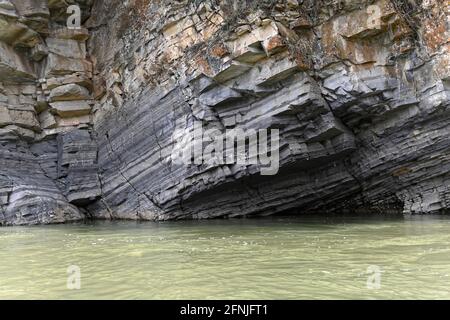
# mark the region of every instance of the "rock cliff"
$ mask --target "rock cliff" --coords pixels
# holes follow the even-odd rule
[[[162,0],[158,1],[142,0],[0,0],[0,223],[8,225],[68,222],[85,218],[155,220],[269,215],[292,210],[299,213],[335,212],[447,213],[450,208],[450,89],[449,2],[440,0]],[[187,137],[194,137],[198,123],[203,128],[201,146],[230,131],[279,130],[279,170],[273,175],[261,175],[263,164],[249,160],[247,164],[216,161],[185,163],[174,161],[174,150],[195,147]],[[67,29],[67,5],[79,5],[81,27]],[[250,141],[242,156],[249,158]],[[225,150],[234,154],[234,143]]]

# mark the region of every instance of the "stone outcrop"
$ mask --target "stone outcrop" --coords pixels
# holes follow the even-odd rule
[[[100,183],[98,179],[97,154],[97,145],[91,136],[92,74],[92,63],[87,59],[86,38],[83,32],[76,30],[68,30],[57,22],[66,20],[60,14],[66,10],[65,1],[29,0],[1,0],[0,5],[0,117],[0,192],[1,196],[0,209],[0,224],[31,224],[58,223],[85,219],[87,212],[80,206],[93,201],[100,195]]]
[[[345,0],[291,0],[123,1],[115,0],[73,1],[81,6],[83,26],[77,29],[65,29],[65,4],[61,1],[4,1],[0,2],[0,100],[0,222],[8,224],[55,223],[85,218],[154,220],[229,217],[273,214],[293,210],[298,213],[337,212],[447,213],[450,207],[450,139],[449,84],[450,68],[448,4],[438,0]],[[186,147],[186,141],[198,123],[211,134],[202,138],[208,140],[234,130],[278,129],[280,136],[279,154],[280,168],[275,176],[260,175],[262,164],[197,163],[181,164],[173,160],[174,149]]]

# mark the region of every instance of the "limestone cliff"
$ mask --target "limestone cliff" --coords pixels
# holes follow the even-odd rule
[[[30,224],[66,222],[85,218],[158,220],[266,215],[292,210],[299,213],[326,212],[350,212],[447,213],[450,207],[450,102],[449,2],[442,0],[208,0],[204,1],[190,0],[77,0],[0,0],[0,224]],[[173,161],[173,152],[194,129],[196,123],[218,136],[230,130],[278,129],[280,134],[280,170],[273,176],[260,175],[261,165],[212,163],[184,164]],[[80,5],[82,28],[67,29],[67,4]]]

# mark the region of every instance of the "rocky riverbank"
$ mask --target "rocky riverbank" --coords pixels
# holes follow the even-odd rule
[[[450,206],[450,95],[449,6],[438,0],[382,0],[378,1],[334,0],[201,1],[95,0],[0,0],[0,223],[7,225],[58,223],[87,218],[153,220],[229,217],[248,215],[268,215],[295,209],[299,212],[337,212],[448,213]],[[260,175],[261,164],[201,163],[181,164],[173,161],[174,146],[194,131],[194,124],[199,122],[209,132],[223,134],[228,130],[278,129],[280,134],[278,174],[271,176]],[[76,4],[81,9],[81,28],[67,29],[67,4]]]

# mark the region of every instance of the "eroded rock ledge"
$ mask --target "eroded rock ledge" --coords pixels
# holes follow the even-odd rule
[[[449,83],[450,67],[448,5],[438,0],[385,0],[375,1],[337,0],[195,1],[101,0],[67,1],[81,6],[83,26],[79,29],[66,29],[66,2],[57,0],[0,0],[0,223],[12,225],[67,222],[85,218],[158,220],[266,215],[294,209],[299,212],[350,212],[447,213],[450,207],[450,140]],[[274,176],[260,176],[258,165],[184,165],[173,162],[171,157],[174,146],[193,130],[194,122],[201,122],[204,128],[222,133],[230,129],[258,129],[275,128],[280,130],[280,172]]]

